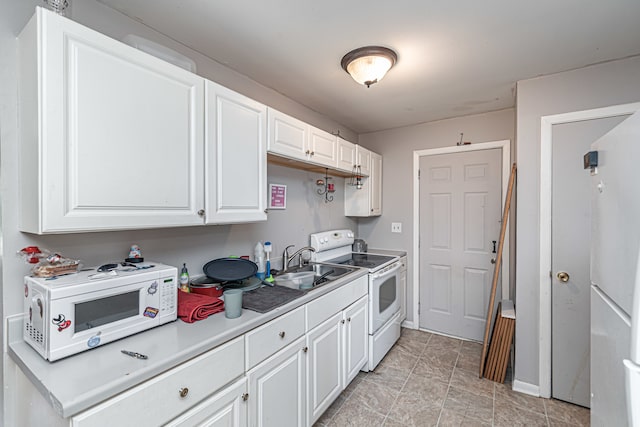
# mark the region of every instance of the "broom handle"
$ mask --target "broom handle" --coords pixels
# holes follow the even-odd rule
[[[479,377],[483,379],[486,357],[490,326],[496,291],[502,260],[502,255],[510,207],[516,171],[516,164],[514,163],[511,170],[502,220],[499,243],[494,272],[486,322],[485,327],[482,351],[479,372]]]

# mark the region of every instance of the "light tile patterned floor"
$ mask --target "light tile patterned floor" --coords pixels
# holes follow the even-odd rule
[[[427,426],[589,426],[589,409],[554,400],[538,398],[512,391],[510,384],[501,384],[477,377],[482,345],[414,330],[403,329],[401,338],[374,371],[367,373],[361,372],[318,421],[315,426],[386,426],[390,427]]]

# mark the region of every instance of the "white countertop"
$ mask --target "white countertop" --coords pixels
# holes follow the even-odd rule
[[[76,414],[98,403],[116,395],[240,335],[356,279],[367,274],[366,270],[360,269],[346,276],[322,286],[282,306],[263,314],[244,309],[240,318],[226,319],[224,312],[213,315],[206,319],[189,324],[179,320],[54,362],[46,361],[22,339],[23,317],[8,318],[9,355],[60,415],[65,418]],[[123,349],[147,355],[147,360],[136,359],[121,353]]]

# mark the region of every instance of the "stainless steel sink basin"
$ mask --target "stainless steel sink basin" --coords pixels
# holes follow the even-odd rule
[[[314,281],[312,289],[333,281],[338,279],[356,270],[355,268],[349,267],[342,267],[317,263],[313,263],[299,267],[289,268],[285,273],[309,272],[314,271]]]

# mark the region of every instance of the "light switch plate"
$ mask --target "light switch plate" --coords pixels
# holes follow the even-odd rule
[[[391,224],[391,232],[394,233],[401,233],[402,231],[402,223],[396,222],[395,222]]]

